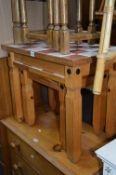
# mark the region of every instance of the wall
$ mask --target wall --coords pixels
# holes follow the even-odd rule
[[[36,30],[40,29],[41,31],[41,29],[46,28],[47,24],[47,12],[46,14],[47,10],[47,6],[46,4],[48,3],[44,2],[40,2],[36,1],[30,2],[32,1],[27,1],[27,9],[28,21],[28,25],[31,30]]]
[[[11,8],[10,4],[12,3],[8,2],[11,0],[0,0],[0,45],[4,43],[11,43],[13,41],[12,30],[12,23],[11,12]],[[6,54],[1,48],[0,46],[0,57],[6,56]]]
[[[4,43],[11,43],[13,42],[12,25],[12,19],[11,4],[11,0],[0,0],[0,45]],[[48,17],[46,17],[46,13],[44,13],[44,9],[46,9],[46,3],[40,2],[35,1],[35,2],[28,1],[27,4],[27,8],[28,20],[29,28],[33,30],[43,29],[47,24],[46,20],[43,19]],[[0,57],[3,57],[7,55],[0,47]]]

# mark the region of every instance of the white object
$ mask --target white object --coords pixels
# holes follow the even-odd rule
[[[32,140],[34,143],[38,143],[40,141],[36,138],[32,138],[34,139]]]
[[[104,165],[103,170],[103,175],[116,175],[116,139],[112,141],[96,151],[95,152],[100,159],[102,160]]]

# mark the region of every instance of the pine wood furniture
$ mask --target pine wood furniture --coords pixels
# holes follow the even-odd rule
[[[5,175],[9,175],[11,174],[10,161],[10,155],[8,149],[8,143],[6,129],[4,125],[2,125],[1,121],[0,124],[0,169],[2,169],[2,172],[0,171],[2,173]]]
[[[0,58],[0,119],[8,116],[12,115],[12,105],[11,100],[10,85],[9,79],[8,66],[8,59],[6,58]]]
[[[69,46],[70,41],[74,41],[91,40],[99,39],[100,37],[100,33],[96,31],[94,22],[94,18],[95,0],[90,0],[89,17],[89,23],[87,31],[83,31],[81,21],[82,23],[82,2],[81,0],[77,0],[77,3],[74,4],[77,6],[76,11],[77,20],[77,24],[73,30],[73,33],[68,27],[69,22],[68,19],[68,0],[48,0],[47,3],[48,8],[47,12],[48,16],[48,28],[45,30],[36,32],[30,31],[28,27],[28,23],[26,7],[26,1],[24,0],[12,0],[12,5],[13,23],[13,27],[14,39],[15,43],[24,43],[28,41],[29,40],[42,40],[47,41],[50,48],[55,48],[53,49],[59,51],[62,53],[68,53],[70,49],[70,44]]]
[[[103,18],[103,13],[105,2],[105,0],[102,0],[100,4],[100,6],[97,12],[95,12],[96,18],[101,19]],[[114,12],[113,20],[116,20],[116,9]]]
[[[27,50],[28,44],[21,48],[10,45],[3,46],[3,48],[10,52],[10,57],[8,58],[10,71],[9,73],[10,75],[12,96],[13,106],[13,113],[16,119],[20,122],[24,121],[30,125],[34,124],[36,120],[35,110],[34,103],[34,97],[33,80],[41,84],[45,85],[53,90],[57,90],[59,95],[60,113],[60,139],[61,147],[66,151],[68,156],[71,161],[75,163],[80,159],[81,155],[81,142],[82,120],[82,102],[81,91],[82,87],[86,87],[93,83],[93,79],[95,71],[96,59],[89,58],[75,55],[75,54],[70,56],[69,52],[70,34],[69,36],[67,13],[67,1],[48,1],[49,13],[49,25],[47,33],[47,37],[48,45],[51,49],[50,53],[56,50],[69,55],[55,56],[49,54],[44,52],[31,52]],[[105,126],[106,133],[111,137],[116,131],[114,119],[114,113],[112,113],[112,117],[104,114],[106,113],[105,107],[108,106],[107,114],[112,108],[108,102],[106,105],[106,95],[108,98],[109,102],[115,92],[115,87],[113,84],[113,75],[115,78],[115,54],[110,54],[106,56],[114,58],[106,62],[106,66],[103,67],[108,74],[108,82],[107,79],[107,73],[105,77],[103,70],[101,75],[104,80],[104,87],[102,93],[105,98],[103,102],[100,96],[94,100],[96,106],[96,101],[100,101],[103,105],[103,114],[100,106],[94,108],[94,112],[96,112],[96,108],[100,110],[99,117],[95,115],[93,119],[93,125],[96,132],[103,131]],[[28,33],[27,20],[26,21],[25,0],[20,0],[19,3],[12,1],[14,6],[13,13],[15,14],[13,19],[14,23],[14,31],[19,35],[16,35],[21,42],[27,42],[26,37]],[[71,40],[75,41],[82,40],[90,40],[96,38],[96,34],[93,29],[92,32],[86,33],[72,34]],[[81,24],[81,15],[80,11],[81,7],[81,1],[78,0],[78,12],[77,19],[78,23],[77,28],[79,29],[78,33],[82,29]],[[93,24],[94,16],[93,14],[94,10],[94,1],[92,0],[90,4],[91,9],[90,12],[90,22],[89,31],[90,27],[94,28],[94,22]],[[104,38],[104,42],[100,45],[101,57],[104,50],[109,47],[109,43],[106,48],[104,43],[106,43]],[[104,17],[105,22],[107,15],[111,19],[112,15],[109,10]],[[107,88],[108,86],[112,88],[114,92],[107,93]],[[112,0],[111,5],[107,0],[105,5],[109,6],[114,4],[114,0]],[[98,87],[101,91],[102,88],[96,82],[94,90]],[[101,41],[103,36],[106,31],[103,25]],[[59,5],[60,3],[61,15],[61,20],[59,14]],[[53,8],[57,12],[53,14]],[[97,65],[101,65],[101,59],[99,59],[100,63]],[[111,35],[108,35],[108,42]],[[110,19],[110,25],[112,21]],[[58,43],[60,38],[60,44]],[[102,71],[102,65],[100,68]],[[19,7],[21,9],[19,12]],[[111,24],[109,28],[110,31]],[[18,9],[18,14],[17,11],[17,7]],[[32,47],[33,43],[30,47]],[[102,45],[104,46],[102,49]],[[113,110],[115,111],[115,107]],[[110,126],[112,129],[111,131]],[[113,14],[113,8],[112,11]]]
[[[58,56],[49,55],[52,51],[48,49],[48,51],[40,52],[31,52],[26,48],[33,48],[33,44],[29,45],[22,45],[24,46],[19,45],[19,48],[14,45],[6,45],[2,46],[6,51],[10,52],[9,63],[11,83],[12,90],[13,110],[15,118],[20,122],[24,121],[30,125],[34,124],[36,119],[35,112],[34,104],[34,100],[33,81],[37,82],[53,89],[57,90],[59,94],[60,106],[60,141],[61,145],[66,151],[69,158],[72,162],[76,162],[80,159],[81,153],[81,143],[82,121],[82,103],[81,88],[92,84],[94,76],[96,63],[96,59],[77,55],[57,57]],[[101,96],[94,96],[94,103],[93,126],[96,132],[97,133],[101,133],[106,127],[106,133],[110,136],[114,135],[116,131],[115,122],[115,115],[110,111],[115,111],[114,102],[110,103],[110,100],[115,92],[115,85],[113,82],[113,77],[115,77],[115,59],[107,61],[105,70],[107,71],[104,77],[104,87]],[[107,107],[107,113],[106,110],[106,105]]]
[[[39,112],[39,118],[41,118],[40,122],[39,120],[39,126],[38,124],[32,127],[30,127],[25,123],[18,123],[13,117],[2,120],[1,122],[6,128],[8,140],[8,144],[7,145],[10,151],[11,156],[11,160],[12,170],[16,175],[17,173],[21,174],[25,173],[26,171],[27,175],[32,175],[32,173],[35,175],[64,175],[62,174],[69,175],[95,175],[93,174],[99,175],[99,170],[101,169],[101,165],[102,165],[93,153],[94,150],[103,144],[104,144],[105,138],[104,134],[97,136],[94,134],[92,128],[85,124],[83,125],[82,136],[82,147],[83,153],[80,161],[76,164],[74,164],[68,160],[65,152],[64,151],[60,152],[54,152],[52,148],[51,150],[53,144],[59,142],[58,129],[54,114],[50,112],[46,112],[46,116],[41,113],[41,115]],[[38,129],[41,129],[41,132],[38,132]],[[47,124],[49,119],[49,125]]]

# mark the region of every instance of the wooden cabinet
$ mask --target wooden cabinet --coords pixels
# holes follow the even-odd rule
[[[30,175],[42,175],[40,173],[32,169],[28,163],[19,156],[12,151],[11,152],[11,156],[12,170],[12,175],[25,175],[23,174]]]
[[[21,139],[15,135],[15,134],[8,130],[7,129],[8,142],[8,146],[10,149],[11,160],[12,168],[13,175],[23,175],[26,171],[26,175],[63,175],[60,171],[45,159],[29,146]]]
[[[0,175],[11,175],[10,162],[10,158],[8,148],[7,135],[5,126],[0,123]]]

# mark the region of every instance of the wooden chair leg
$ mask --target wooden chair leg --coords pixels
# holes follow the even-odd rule
[[[26,5],[26,1],[24,0],[19,0],[20,6],[20,11],[21,25],[21,32],[22,42],[25,43],[28,41],[27,36],[26,36],[29,30],[28,31],[27,20],[27,16]]]
[[[48,37],[48,45],[51,49],[53,46],[53,27],[54,29],[53,20],[53,0],[48,0],[48,21],[49,25],[48,23],[48,29],[47,33]]]
[[[61,25],[60,36],[60,52],[66,54],[67,52],[68,54],[70,50],[69,46],[70,40],[69,31],[67,26],[68,22],[68,0],[60,0],[60,16],[61,22],[60,20]]]
[[[59,51],[60,45],[60,41],[59,43],[60,38],[59,40],[60,34],[60,23],[59,19],[60,21],[59,14],[60,16],[59,11],[59,0],[54,0],[53,5],[54,3],[54,23],[53,38],[53,48],[57,51]]]
[[[77,22],[76,31],[77,33],[82,32],[83,28],[82,27],[82,1],[81,0],[77,0]]]
[[[96,31],[94,20],[95,6],[95,0],[90,0],[89,14],[89,22],[88,31],[91,33],[97,32]]]

